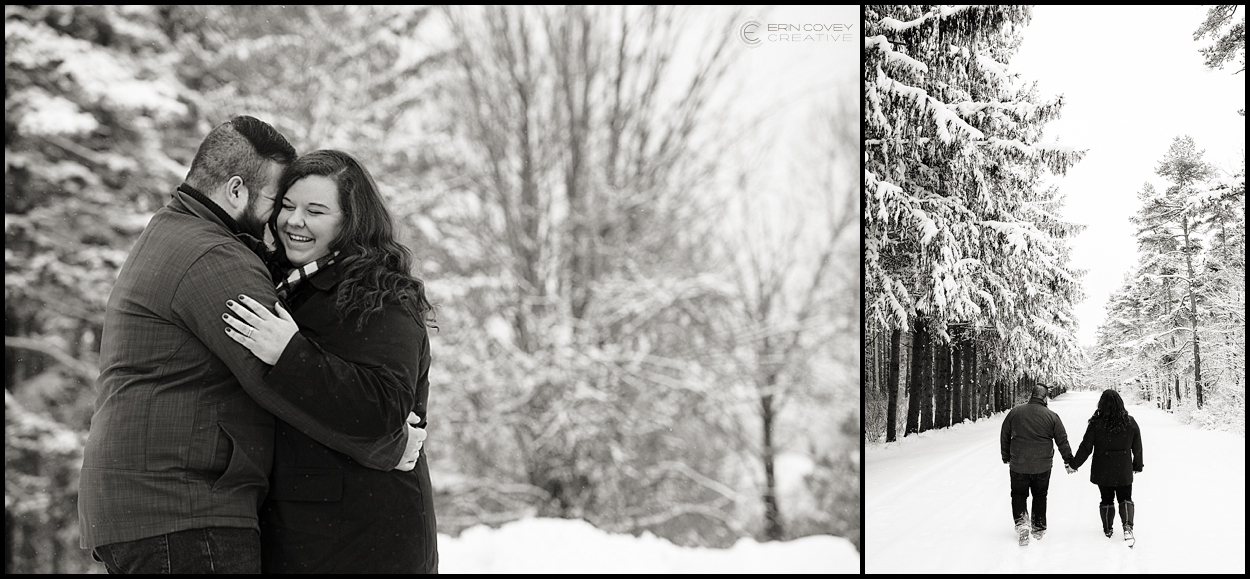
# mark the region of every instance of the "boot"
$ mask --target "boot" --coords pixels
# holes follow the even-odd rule
[[[1027,512],[1015,521],[1015,527],[1018,537],[1018,544],[1021,546],[1027,546],[1029,541],[1029,535],[1031,530],[1031,526]]]
[[[1041,521],[1034,517],[1032,524],[1032,538],[1035,540],[1040,540],[1044,536],[1046,529],[1046,525]]]
[[[1119,512],[1122,520],[1123,526],[1124,539],[1129,547],[1135,546],[1135,538],[1133,532],[1133,524],[1135,512],[1135,504],[1131,501],[1121,501],[1119,504]]]
[[[1106,537],[1110,538],[1113,533],[1113,525],[1115,518],[1116,507],[1112,504],[1104,505],[1100,504],[1100,513],[1103,531]]]

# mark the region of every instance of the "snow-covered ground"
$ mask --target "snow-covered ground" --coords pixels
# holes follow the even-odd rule
[[[1100,498],[1097,487],[1089,482],[1089,461],[1075,474],[1067,475],[1057,451],[1048,494],[1047,535],[1025,547],[1018,546],[1012,527],[1008,467],[1001,462],[998,439],[1004,413],[973,423],[906,437],[903,441],[867,448],[865,471],[865,569],[867,573],[1245,573],[1245,438],[1234,434],[1202,430],[1178,423],[1171,415],[1149,406],[1128,406],[1142,430],[1144,470],[1134,481],[1136,548],[1128,549],[1122,539],[1118,514],[1113,538],[1103,537],[1097,506]],[[1075,453],[1098,399],[1099,392],[1068,392],[1049,402],[1049,407],[1061,416]]]
[[[439,535],[440,573],[627,573],[635,574],[698,573],[728,574],[733,573],[771,574],[776,573],[860,573],[860,557],[853,545],[845,539],[829,536],[812,536],[792,541],[760,543],[744,538],[729,549],[685,548],[648,533],[638,536],[609,534],[579,520],[531,518],[506,524],[497,529],[482,526],[465,530],[458,538]]]

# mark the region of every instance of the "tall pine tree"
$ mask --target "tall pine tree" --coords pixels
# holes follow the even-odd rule
[[[1084,153],[1042,139],[1042,127],[1060,113],[1062,98],[1042,100],[1033,84],[1023,83],[1006,65],[1018,47],[1031,10],[1023,6],[946,7],[911,6],[869,6],[865,8],[865,262],[868,324],[907,329],[918,320],[929,319],[929,331],[940,343],[949,344],[948,326],[957,323],[987,334],[994,376],[1007,380],[1069,366],[1066,362],[1079,356],[1071,307],[1080,297],[1080,273],[1069,268],[1065,238],[1077,230],[1055,217],[1060,200],[1043,182],[1050,175],[1062,175]]]

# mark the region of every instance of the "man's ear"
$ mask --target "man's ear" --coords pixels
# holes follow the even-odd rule
[[[226,184],[226,194],[228,203],[235,211],[241,211],[246,208],[249,200],[249,190],[241,177],[237,175],[230,177]]]

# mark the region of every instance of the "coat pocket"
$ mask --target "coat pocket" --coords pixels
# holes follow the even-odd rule
[[[266,482],[266,473],[271,463],[265,459],[270,457],[264,453],[272,453],[271,446],[260,444],[254,432],[250,432],[247,426],[229,424],[220,421],[217,426],[220,430],[221,438],[215,453],[216,461],[228,455],[228,464],[223,472],[212,485],[212,491],[228,491],[251,486],[263,486]]]
[[[335,502],[342,499],[343,473],[341,469],[306,468],[275,465],[270,482],[270,499],[284,501]]]

